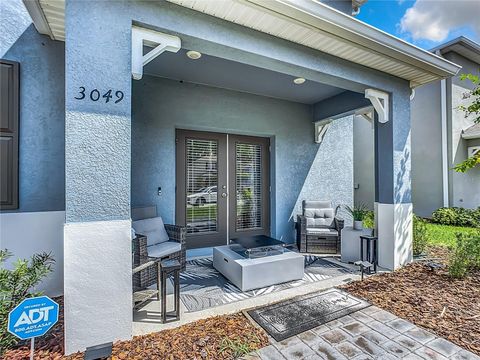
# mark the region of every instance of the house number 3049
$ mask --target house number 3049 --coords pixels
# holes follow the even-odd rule
[[[118,90],[114,92],[114,90],[110,89],[103,94],[97,89],[93,89],[89,93],[84,86],[79,87],[78,95],[73,98],[80,100],[88,99],[88,98],[92,101],[96,102],[100,100],[100,99],[104,99],[105,103],[112,101],[116,104],[122,101],[124,97],[124,93],[122,91]]]

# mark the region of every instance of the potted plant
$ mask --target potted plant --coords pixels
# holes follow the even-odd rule
[[[357,204],[352,207],[347,205],[345,208],[352,218],[354,222],[353,227],[356,230],[363,230],[363,221],[366,215],[368,210],[366,206],[363,204]]]

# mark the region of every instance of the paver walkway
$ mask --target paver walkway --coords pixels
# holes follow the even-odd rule
[[[265,360],[292,360],[296,359],[313,360],[320,359],[337,360],[352,359],[356,360],[377,359],[396,359],[401,358],[410,360],[423,359],[442,360],[446,359],[461,360],[480,360],[477,356],[444,339],[422,329],[413,324],[375,306],[371,306],[280,342],[270,338],[272,344],[244,358],[250,360],[258,359]]]

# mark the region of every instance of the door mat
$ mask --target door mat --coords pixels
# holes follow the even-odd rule
[[[281,341],[285,339],[314,328],[330,321],[334,320],[370,306],[370,304],[347,293],[337,289],[331,289],[326,291],[313,294],[305,295],[263,307],[247,311],[249,315],[277,341]]]

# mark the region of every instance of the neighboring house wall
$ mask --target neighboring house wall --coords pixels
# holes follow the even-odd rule
[[[358,186],[354,191],[354,200],[356,204],[365,204],[370,210],[374,210],[375,193],[374,172],[374,131],[372,123],[360,116],[355,116],[353,123],[353,141],[354,145],[353,149],[354,169],[354,184]]]
[[[441,100],[440,85],[439,81],[416,89],[414,98],[411,104],[412,134],[412,176],[413,208],[416,215],[427,217],[431,216],[433,211],[443,206],[442,144]]]
[[[352,1],[350,0],[320,0],[321,2],[326,4],[327,5],[345,13],[349,15],[352,15]]]
[[[3,211],[0,215],[0,248],[8,248],[16,257],[28,258],[36,252],[44,251],[52,253],[56,261],[55,270],[43,283],[41,287],[51,295],[57,295],[63,293],[63,230],[65,199],[64,182],[65,176],[64,147],[65,116],[64,97],[65,92],[64,79],[64,43],[52,40],[46,36],[38,34],[21,0],[0,1],[0,58],[20,62],[20,113],[19,152],[19,210]]]
[[[412,193],[414,213],[420,216],[430,217],[433,211],[443,206],[442,144],[441,139],[441,98],[440,81],[416,89],[414,98],[411,103],[412,169]],[[467,73],[480,74],[479,64],[474,63],[458,54],[453,52],[449,52],[443,56],[453,62],[463,66],[458,75],[446,81],[447,85],[447,122],[449,185],[449,200],[450,206],[473,208],[480,206],[480,169],[476,167],[467,173],[458,173],[453,170],[454,165],[466,159],[468,146],[480,145],[480,140],[464,140],[461,136],[462,131],[473,125],[473,115],[465,119],[464,112],[457,107],[467,104],[468,100],[463,100],[463,94],[473,87],[469,81],[460,81],[460,74]],[[374,175],[364,163],[363,153],[368,153],[370,144],[373,144],[373,134],[358,123],[354,121],[354,149],[355,169],[354,182],[360,184],[360,188],[355,191],[355,202],[362,202],[369,196],[362,183],[373,183]],[[371,202],[366,201],[367,205],[371,207]]]
[[[462,66],[462,69],[457,76],[447,80],[447,94],[449,106],[448,120],[449,136],[449,170],[450,191],[449,198],[451,206],[457,206],[469,208],[475,208],[480,206],[480,170],[478,167],[466,173],[458,173],[450,169],[454,166],[467,158],[467,147],[475,145],[475,141],[462,139],[461,135],[462,131],[473,125],[474,115],[465,118],[464,111],[458,108],[461,104],[465,106],[472,100],[463,99],[463,94],[474,88],[470,81],[464,81],[460,80],[460,74],[466,74],[471,73],[476,75],[480,75],[480,64],[473,62],[454,52],[448,52],[444,57]]]
[[[327,132],[324,142],[320,146],[314,142],[314,127],[312,121],[312,106],[229,90],[148,76],[144,76],[142,80],[133,82],[132,129],[132,206],[138,206],[156,204],[159,213],[167,223],[173,223],[175,215],[175,128],[210,131],[272,137],[271,182],[272,187],[271,210],[271,225],[272,235],[287,242],[293,242],[295,237],[293,222],[296,211],[302,211],[298,206],[303,198],[331,199],[335,204],[352,203],[352,142],[351,119],[335,122]],[[158,186],[162,186],[162,196],[157,195]]]

